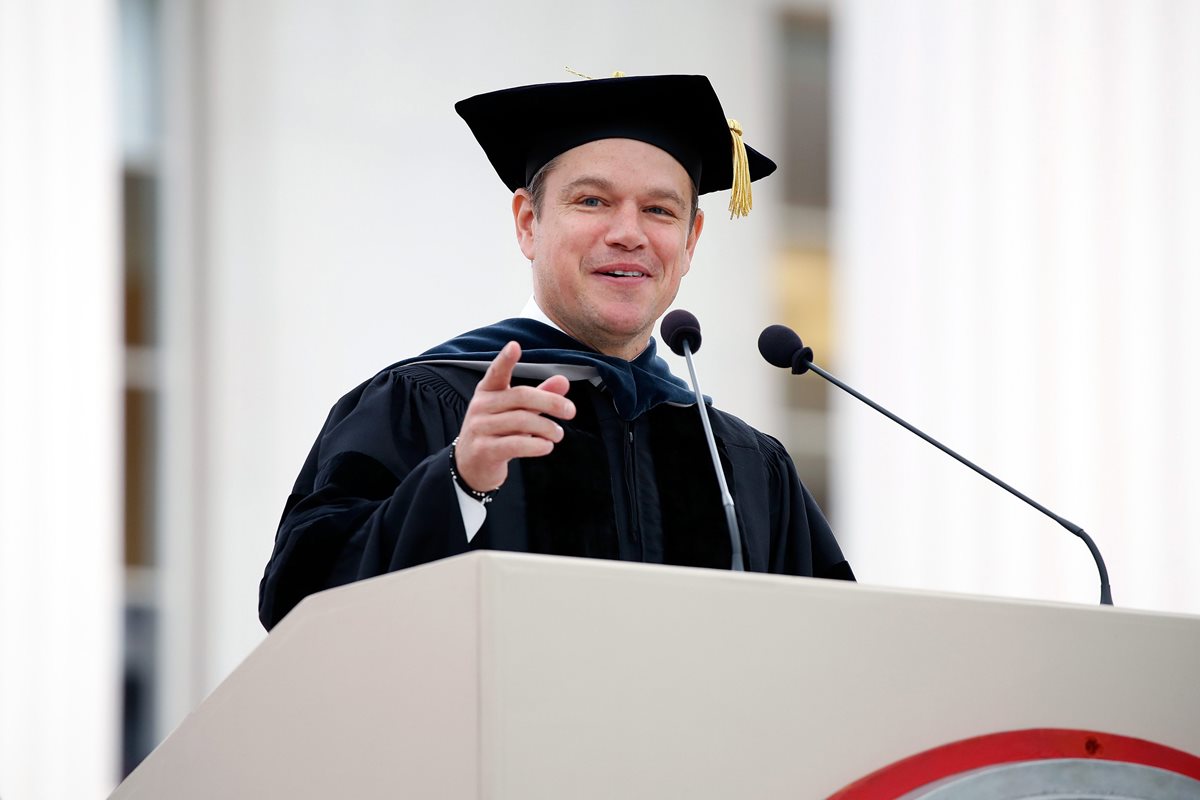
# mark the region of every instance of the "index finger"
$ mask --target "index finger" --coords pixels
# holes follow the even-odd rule
[[[514,366],[519,360],[521,352],[519,344],[514,341],[509,341],[501,350],[489,366],[484,376],[476,387],[486,391],[497,391],[509,388]]]

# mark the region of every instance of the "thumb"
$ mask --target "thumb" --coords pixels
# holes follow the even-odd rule
[[[570,388],[570,382],[564,375],[553,375],[542,382],[537,388],[546,391],[562,396],[566,395]]]

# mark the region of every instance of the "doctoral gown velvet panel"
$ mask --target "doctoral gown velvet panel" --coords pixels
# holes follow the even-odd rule
[[[449,445],[459,431],[480,370],[433,363],[415,363],[389,368],[342,399],[331,411],[288,500],[260,589],[260,619],[269,630],[306,595],[345,583],[480,548],[617,559],[728,569],[731,550],[719,492],[696,407],[662,402],[630,420],[622,420],[608,390],[586,381],[573,381],[568,395],[578,408],[575,419],[561,422],[565,436],[549,456],[511,462],[509,478],[489,507],[484,525],[468,544],[449,466]],[[753,571],[854,579],[828,526],[781,444],[736,418],[709,407],[721,461],[735,502],[747,568]]]

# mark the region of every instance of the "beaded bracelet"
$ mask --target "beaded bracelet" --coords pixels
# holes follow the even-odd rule
[[[498,492],[499,488],[488,491],[479,491],[468,485],[458,472],[456,465],[456,447],[460,437],[456,437],[451,443],[449,451],[449,461],[450,473],[457,486],[471,497],[485,506],[490,503]]]

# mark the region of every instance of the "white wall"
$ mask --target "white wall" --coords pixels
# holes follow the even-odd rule
[[[0,0],[0,797],[29,799],[100,797],[112,789],[118,769],[120,666],[120,460],[121,380],[120,275],[117,256],[118,155],[115,131],[115,3]]]
[[[1195,488],[1200,475],[1200,386],[1194,366],[1200,358],[1200,234],[1195,223],[1200,216],[1200,6],[1187,2],[1130,0],[1123,2],[956,2],[847,0],[838,16],[838,319],[840,376],[1091,532],[1107,559],[1117,604],[1200,613],[1200,503]],[[1099,596],[1093,565],[1081,541],[850,399],[837,405],[836,509],[860,578],[879,583],[1091,602]]]
[[[588,74],[686,72],[709,73],[730,114],[743,122],[750,142],[771,153],[773,141],[770,17],[721,4],[612,2],[597,6],[553,2],[456,6],[381,2],[245,3],[228,0],[211,4],[205,27],[207,73],[205,214],[203,412],[208,433],[196,505],[204,510],[201,588],[200,684],[211,689],[263,635],[255,615],[257,587],[284,500],[329,407],[339,396],[384,366],[466,330],[517,313],[530,293],[526,269],[512,232],[508,193],[452,107],[458,99],[505,86],[568,79],[565,64]],[[729,409],[766,428],[775,427],[769,370],[753,353],[766,299],[765,275],[773,230],[772,189],[766,181],[750,218],[732,223],[725,212],[727,194],[704,199],[708,223],[678,302],[705,322],[706,340],[699,364],[705,389]]]

